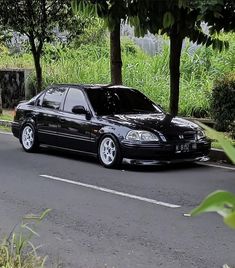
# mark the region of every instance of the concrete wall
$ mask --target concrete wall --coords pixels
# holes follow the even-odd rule
[[[3,108],[14,108],[20,101],[25,99],[30,96],[30,94],[28,84],[28,77],[31,71],[32,70],[24,69],[0,69],[0,89],[2,100],[2,104]]]

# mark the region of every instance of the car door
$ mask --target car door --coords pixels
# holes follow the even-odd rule
[[[83,92],[78,88],[70,87],[65,98],[63,109],[60,112],[58,124],[58,134],[59,144],[64,147],[78,151],[85,152],[91,152],[91,143],[94,141],[91,141],[91,133],[90,135],[91,127],[90,125],[91,119],[86,116],[88,115],[82,114],[76,114],[72,112],[73,106],[82,106],[88,111],[90,110]]]
[[[38,106],[37,113],[38,113],[37,118],[37,126],[39,142],[51,145],[57,146],[58,144],[57,134],[58,122],[58,112],[63,102],[64,97],[67,89],[66,87],[59,86],[55,86],[46,90],[41,105]]]

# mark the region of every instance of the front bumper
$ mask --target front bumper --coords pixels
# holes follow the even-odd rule
[[[185,142],[180,144],[185,144],[189,145],[189,150],[187,151],[182,150],[182,151],[177,150],[179,143],[149,144],[136,144],[124,142],[121,143],[121,147],[123,158],[123,162],[126,163],[138,165],[157,165],[175,163],[185,162],[200,161],[208,161],[209,159],[208,155],[211,147],[211,142],[207,139],[195,142]]]
[[[170,160],[149,160],[133,159],[123,158],[123,162],[124,164],[139,165],[159,165],[170,164],[174,164],[186,162],[196,162],[196,161],[200,162],[204,162],[209,161],[210,158],[207,156],[201,156],[203,157],[189,158],[172,159]]]

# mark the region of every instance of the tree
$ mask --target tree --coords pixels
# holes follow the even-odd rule
[[[17,0],[19,1],[11,0],[1,0],[0,11],[0,24],[5,26],[5,27],[28,37],[29,42],[33,56],[35,66],[37,82],[37,91],[40,91],[42,87],[42,77],[41,56],[43,51],[43,47],[45,42],[50,41],[53,36],[54,32],[53,31],[57,25],[63,21],[65,25],[68,19],[71,18],[72,12],[70,5],[70,0]]]
[[[100,18],[104,19],[110,31],[110,59],[111,79],[111,83],[118,85],[122,84],[122,61],[121,52],[120,29],[120,25],[122,20],[126,20],[127,16],[128,4],[129,0],[128,1],[124,0],[73,0],[73,6],[75,10],[79,10],[84,12],[88,15],[92,15],[97,14]]]
[[[111,36],[111,70],[112,82],[115,83],[115,77],[118,77],[118,73],[121,74],[120,28],[119,30],[120,21],[128,18],[130,23],[135,27],[136,35],[143,35],[148,31],[154,34],[165,34],[169,36],[170,40],[170,54],[169,58],[170,78],[170,101],[169,110],[174,117],[178,112],[180,80],[180,60],[183,40],[187,37],[192,41],[207,46],[211,45],[215,48],[221,50],[229,45],[212,35],[218,33],[222,30],[229,31],[233,30],[235,21],[234,0],[128,0],[124,1],[112,0],[74,0],[89,8],[93,5],[97,13],[100,17],[105,19],[108,25],[112,29]],[[209,34],[204,33],[202,27],[202,22],[206,22],[210,30]]]
[[[167,0],[136,0],[132,2],[134,13],[130,21],[135,27],[137,35],[142,35],[148,31],[154,34],[166,34],[170,40],[170,54],[169,58],[170,78],[170,103],[169,108],[170,112],[174,117],[178,112],[179,94],[180,72],[180,60],[183,40],[187,37],[191,41],[208,46],[212,45],[215,48],[221,50],[229,45],[225,42],[223,42],[213,36],[214,31],[219,32],[226,26],[226,29],[231,30],[233,27],[231,23],[234,25],[234,4],[225,4],[229,2],[232,3],[233,0]],[[209,34],[205,33],[202,28],[202,22],[206,22],[210,30]],[[226,19],[229,13],[229,21]]]

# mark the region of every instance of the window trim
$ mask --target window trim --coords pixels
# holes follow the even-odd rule
[[[74,115],[78,116],[79,115],[72,113],[74,112],[65,111],[64,109],[66,100],[69,93],[70,89],[74,89],[78,91],[80,91],[83,96],[85,101],[86,101],[86,106],[88,106],[84,108],[88,110],[88,113],[89,111],[92,115],[91,110],[89,104],[87,100],[87,97],[83,90],[83,89],[76,87],[68,87],[67,90],[66,95],[65,93],[63,105],[61,111],[65,113]]]
[[[49,87],[45,90],[42,102],[42,105],[41,106],[37,106],[35,107],[40,107],[44,109],[47,109],[51,111],[61,111],[62,104],[64,104],[64,99],[66,94],[67,96],[68,87],[61,86],[57,85],[59,86],[53,86]],[[64,89],[64,91],[60,104],[59,108],[57,109],[43,106],[43,103],[47,92],[51,89],[57,89],[59,88]]]

